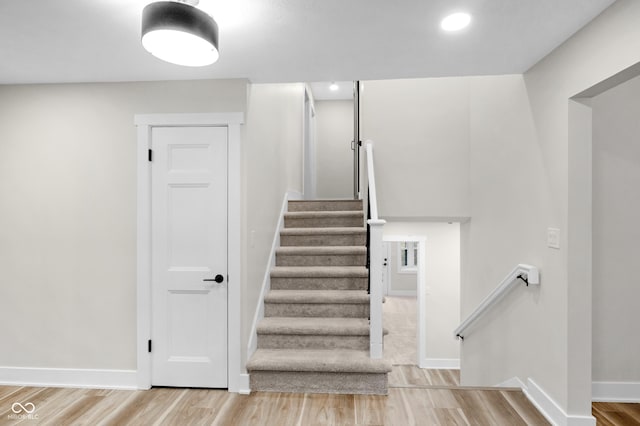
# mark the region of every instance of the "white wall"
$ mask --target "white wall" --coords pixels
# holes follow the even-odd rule
[[[492,385],[517,377],[526,382],[529,377],[568,415],[590,416],[591,360],[591,309],[590,258],[590,191],[590,172],[585,171],[590,151],[589,132],[569,126],[569,116],[584,115],[586,107],[570,106],[570,98],[639,61],[640,28],[636,24],[640,16],[640,2],[621,0],[524,75],[366,82],[363,98],[363,138],[374,139],[380,211],[382,217],[472,217],[461,226],[462,254],[462,316],[466,316],[517,263],[531,263],[541,268],[542,283],[539,288],[516,288],[497,309],[493,310],[462,344],[462,382],[466,385]],[[546,234],[549,227],[561,229],[561,249],[547,248]]]
[[[249,86],[247,106],[247,117],[244,136],[243,193],[243,274],[243,316],[242,320],[243,338],[243,366],[246,359],[246,348],[265,272],[269,265],[269,255],[284,196],[287,191],[302,191],[302,134],[304,91],[304,84],[260,84]]]
[[[13,367],[120,369],[136,369],[136,129],[133,123],[134,114],[142,113],[213,112],[245,111],[246,80],[206,80],[182,82],[0,86],[0,298],[2,305],[0,312],[0,366]]]
[[[584,129],[574,127],[568,118],[589,113],[584,108],[569,102],[569,98],[640,61],[640,27],[636,24],[640,18],[640,2],[629,0],[619,0],[587,26],[525,74],[525,79],[536,130],[536,137],[543,158],[545,173],[539,176],[548,183],[547,193],[551,202],[550,218],[561,230],[561,241],[565,242],[559,252],[546,254],[549,264],[543,272],[542,288],[553,288],[551,296],[562,305],[549,304],[546,314],[554,319],[555,327],[554,337],[560,334],[565,343],[558,354],[562,364],[562,375],[545,378],[543,386],[568,413],[590,413],[591,357],[591,269],[590,246],[591,224],[589,220],[591,211],[591,169],[588,162],[591,152],[590,131],[583,135]]]
[[[375,144],[374,153],[379,216],[396,218],[409,217],[468,217],[470,212],[469,195],[469,91],[467,79],[452,78],[364,81],[361,96],[361,140],[372,139]]]
[[[640,133],[640,76],[594,98],[591,104],[593,109],[593,359],[593,381],[604,382],[640,382],[640,363],[637,358],[640,353],[640,335],[637,331],[640,315],[637,304],[640,299],[640,286],[635,267],[638,261],[640,234],[638,223],[640,214]]]
[[[435,360],[459,360],[460,351],[458,342],[452,337],[453,330],[458,326],[460,317],[460,227],[459,223],[389,222],[384,227],[383,239],[387,240],[393,236],[401,236],[422,237],[426,239],[425,255],[426,259],[425,284],[425,303],[426,339],[425,358]]]
[[[353,139],[353,100],[315,100],[316,122],[317,182],[317,197],[322,198],[353,198],[353,152],[350,147]]]

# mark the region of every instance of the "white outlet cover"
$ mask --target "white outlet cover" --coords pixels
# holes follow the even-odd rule
[[[556,228],[548,228],[547,231],[547,243],[548,247],[558,249],[560,249],[560,230]]]

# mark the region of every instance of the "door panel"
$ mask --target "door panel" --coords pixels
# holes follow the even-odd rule
[[[227,289],[226,278],[221,284],[210,280],[218,274],[227,277],[227,127],[153,127],[152,132],[152,147],[154,155],[152,167],[152,385],[219,388],[227,388]]]

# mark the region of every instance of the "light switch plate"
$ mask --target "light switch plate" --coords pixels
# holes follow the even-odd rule
[[[547,243],[548,247],[558,249],[560,249],[560,230],[556,228],[548,228],[547,231]]]

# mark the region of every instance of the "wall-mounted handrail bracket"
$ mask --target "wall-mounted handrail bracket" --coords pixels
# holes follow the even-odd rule
[[[459,340],[464,341],[464,336],[463,336],[460,334],[456,334],[456,336]]]
[[[529,285],[528,276],[524,274],[519,274],[517,278],[518,279],[522,280],[526,285],[528,287]]]

